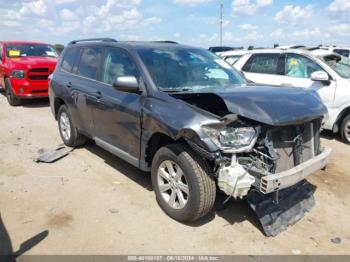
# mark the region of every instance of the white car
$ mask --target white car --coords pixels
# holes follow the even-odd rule
[[[228,62],[230,65],[234,65],[236,61],[249,51],[247,50],[231,50],[229,51],[219,52],[216,54]]]
[[[349,58],[350,56],[350,47],[342,46],[322,46],[319,48],[323,49],[328,50],[332,52],[336,53]]]
[[[242,57],[237,60],[233,66],[244,74],[247,79],[257,83],[281,86],[285,86],[309,88],[314,88],[319,94],[328,109],[329,116],[324,125],[325,129],[331,130],[335,133],[339,132],[343,141],[350,144],[350,59],[335,53],[322,49],[317,49],[312,51],[302,48],[292,48],[288,49],[276,48],[274,49],[268,49],[247,51]]]

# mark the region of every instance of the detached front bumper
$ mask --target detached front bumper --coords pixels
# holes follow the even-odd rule
[[[277,174],[273,174],[262,177],[260,183],[260,191],[265,194],[271,193],[294,185],[301,181],[312,174],[322,169],[326,166],[330,156],[331,149],[326,147],[322,153],[307,161],[293,168],[283,172]]]

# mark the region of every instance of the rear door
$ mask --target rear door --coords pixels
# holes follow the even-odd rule
[[[119,156],[137,166],[140,152],[141,124],[142,94],[124,92],[116,90],[112,85],[116,78],[122,76],[134,76],[140,80],[140,73],[128,52],[123,49],[115,47],[106,47],[104,53],[105,53],[102,65],[101,80],[99,87],[100,96],[93,110],[95,138],[96,142],[108,150],[113,152]]]
[[[241,71],[243,72],[246,78],[258,84],[275,85],[281,85],[283,82],[283,66],[281,66],[282,61],[281,58],[281,54],[277,53],[265,53],[261,54],[252,54],[243,67]]]
[[[92,137],[94,136],[94,123],[92,115],[93,109],[96,105],[99,98],[98,83],[99,85],[100,72],[102,57],[102,48],[100,47],[89,46],[81,48],[79,57],[73,68],[72,73],[65,83],[66,87],[69,91],[72,100],[74,105],[72,113],[78,129]]]
[[[284,64],[284,74],[285,76],[282,84],[296,87],[311,88],[315,89],[319,94],[324,102],[327,106],[331,106],[333,104],[335,92],[336,83],[333,79],[326,83],[326,82],[315,81],[311,80],[311,73],[318,71],[323,71],[327,73],[318,63],[310,58],[303,55],[292,53],[286,53],[283,58]]]

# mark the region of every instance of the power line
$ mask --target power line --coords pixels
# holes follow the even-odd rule
[[[222,1],[221,0],[220,7],[220,46],[224,45],[223,44],[223,10],[224,6]]]

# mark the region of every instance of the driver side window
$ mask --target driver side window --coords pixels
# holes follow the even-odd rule
[[[107,84],[112,84],[118,77],[123,76],[133,76],[137,78],[140,76],[136,67],[126,52],[116,48],[107,48],[105,58],[103,70],[102,81]]]
[[[324,71],[321,66],[320,66],[316,63],[310,59],[301,55],[295,54],[286,54],[285,61],[285,75],[291,77],[306,78],[310,78],[312,73],[318,71]]]

